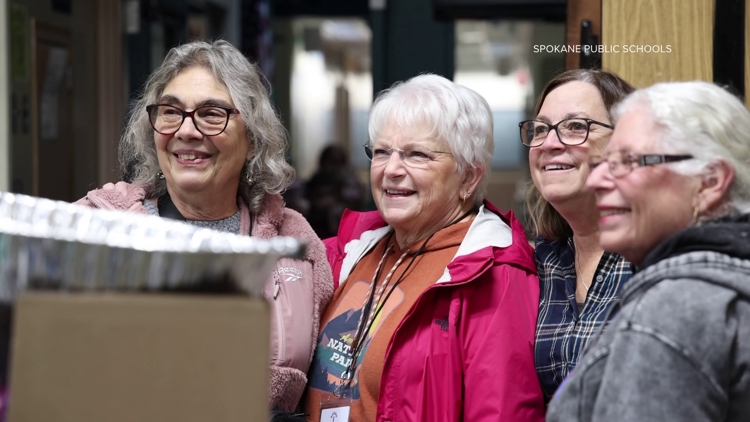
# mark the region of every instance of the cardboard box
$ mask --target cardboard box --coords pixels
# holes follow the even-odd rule
[[[268,306],[262,298],[160,294],[47,293],[29,292],[22,295],[17,302],[13,319],[8,418],[9,422],[144,422],[148,421],[203,422],[265,421],[268,417],[269,312]]]

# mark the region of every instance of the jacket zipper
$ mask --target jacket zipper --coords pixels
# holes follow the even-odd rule
[[[276,326],[277,340],[279,344],[278,351],[278,355],[277,360],[282,363],[285,359],[285,342],[283,326],[283,315],[280,304],[278,303],[277,299],[280,294],[281,286],[281,278],[277,273],[278,266],[274,270],[274,293],[273,297],[276,304],[275,308],[276,316]]]

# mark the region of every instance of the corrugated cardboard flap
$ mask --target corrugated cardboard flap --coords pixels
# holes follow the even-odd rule
[[[147,421],[202,422],[262,421],[267,419],[267,398],[269,319],[267,305],[263,300],[239,296],[198,296],[184,295],[83,293],[79,294],[23,293],[16,304],[11,359],[9,421],[14,422],[143,422]]]

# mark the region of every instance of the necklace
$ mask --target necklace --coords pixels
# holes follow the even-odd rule
[[[589,286],[586,285],[582,270],[579,273],[579,269],[580,265],[578,259],[578,254],[575,254],[575,250],[574,253],[574,267],[576,274],[577,278],[580,278],[587,294],[589,290]]]
[[[382,306],[381,303],[381,298],[394,273],[404,259],[409,254],[409,249],[406,249],[393,266],[385,278],[373,299],[371,304],[370,301],[374,288],[369,290],[365,299],[365,303],[369,303],[370,312],[363,327],[364,318],[368,306],[364,306],[357,325],[356,333],[367,334],[361,330],[364,327],[370,328],[376,315]],[[391,250],[393,245],[389,242],[388,247],[386,248],[382,257],[376,269],[371,285],[376,287],[378,278],[384,262]],[[364,339],[356,338],[358,343],[362,343]]]
[[[352,356],[346,370],[342,373],[339,385],[334,391],[334,396],[341,397],[344,389],[352,380],[359,355],[363,348],[368,333],[374,321],[395,289],[401,282],[418,257],[423,251],[426,245],[435,233],[430,234],[420,246],[400,276],[394,283],[390,285],[390,281],[398,267],[410,252],[408,247],[399,258],[386,276],[380,288],[376,289],[377,283],[384,263],[393,246],[390,242],[395,232],[391,231],[386,240],[387,246],[376,268],[370,288],[366,296],[354,336],[352,349]],[[449,227],[461,221],[476,211],[472,209],[443,228]],[[391,288],[387,293],[384,291],[389,284]],[[365,313],[369,314],[365,321],[364,317]],[[383,299],[383,293],[386,293]]]
[[[381,297],[393,274],[404,259],[410,253],[408,248],[399,258],[386,276],[380,288],[376,291],[376,282],[379,277],[384,262],[386,258],[391,251],[393,246],[390,242],[394,232],[391,232],[386,240],[388,245],[376,268],[371,287],[368,291],[357,326],[353,343],[351,360],[346,370],[342,373],[339,385],[334,391],[334,396],[338,397],[342,397],[343,389],[348,385],[351,380],[355,370],[356,364],[365,342],[365,339],[371,327],[375,317],[380,311],[392,292],[401,281],[416,259],[432,236],[431,234],[414,255],[401,275],[392,286],[390,290],[381,303]],[[364,316],[369,310],[369,315],[364,325]]]

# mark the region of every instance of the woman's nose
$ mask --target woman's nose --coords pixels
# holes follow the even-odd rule
[[[587,178],[586,183],[587,187],[592,190],[596,190],[606,188],[611,185],[612,181],[607,162],[603,161],[594,167],[590,168],[590,172]]]
[[[404,162],[400,151],[394,149],[385,164],[385,174],[391,177],[401,174],[403,172],[405,163]]]
[[[199,139],[203,137],[203,134],[198,130],[194,117],[190,116],[186,116],[183,121],[181,126],[174,136],[183,139]]]
[[[558,131],[555,129],[551,129],[547,134],[543,142],[539,147],[545,150],[564,149],[566,144],[563,144],[559,137]]]

